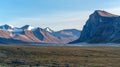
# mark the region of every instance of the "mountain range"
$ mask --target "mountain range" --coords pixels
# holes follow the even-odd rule
[[[108,12],[101,10],[97,10],[89,16],[89,18],[84,26],[82,32],[81,30],[81,34],[80,37],[76,40],[70,43],[78,43],[82,42],[93,43],[120,43],[120,16],[118,15],[112,14]]]
[[[2,25],[0,27],[0,43],[7,44],[11,44],[15,43],[19,44],[23,43],[24,44],[40,44],[42,43],[47,44],[51,43],[52,44],[60,44],[75,43],[79,43],[83,42],[90,43],[120,43],[120,16],[118,15],[112,14],[103,10],[95,10],[89,17],[85,25],[84,26],[82,31],[81,31],[74,29],[66,29],[58,31],[55,31],[51,29],[48,27],[47,27],[43,29],[39,27],[33,27],[29,25],[25,25],[25,26],[18,28],[20,27],[15,27],[11,25],[6,25],[8,24]]]
[[[80,31],[75,29],[69,29],[57,31],[54,31],[48,27],[44,29],[43,29],[39,27],[33,27],[29,25],[25,25],[25,26],[18,28],[20,27],[15,27],[11,25],[5,24],[6,25],[1,25],[0,28],[0,43],[3,44],[38,44],[49,43],[58,44],[62,43],[60,44],[65,44],[75,40],[79,38],[80,34]]]

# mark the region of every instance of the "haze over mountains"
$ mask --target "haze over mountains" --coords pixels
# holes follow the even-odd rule
[[[89,16],[89,18],[84,26],[83,30],[81,31],[81,35],[79,39],[78,39],[71,43],[78,43],[82,42],[93,43],[120,43],[120,16],[109,13],[105,11],[100,10],[96,10],[94,13]]]
[[[22,44],[20,43],[27,44],[34,44],[47,43],[51,43],[58,44],[62,43],[63,44],[68,43],[77,39],[80,35],[80,31],[75,29],[71,29],[58,31],[54,31],[52,30],[48,27],[44,29],[43,29],[39,27],[37,27],[35,28],[29,25],[26,25],[20,28],[5,24],[5,25],[0,26],[0,43],[7,44]]]

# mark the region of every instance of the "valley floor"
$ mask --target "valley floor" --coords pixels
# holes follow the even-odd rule
[[[66,46],[58,46],[60,47],[54,46],[49,47],[47,46],[27,46],[7,45],[0,45],[0,67],[6,66],[7,67],[11,66],[12,67],[120,67],[120,47],[110,47],[104,46],[106,47],[101,46],[97,47],[82,47]]]

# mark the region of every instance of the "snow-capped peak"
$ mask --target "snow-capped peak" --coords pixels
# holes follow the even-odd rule
[[[30,26],[29,25],[28,30],[31,30],[35,27]]]
[[[12,30],[14,27],[11,25],[6,24],[1,26],[0,25],[0,29],[5,30]]]
[[[29,25],[26,25],[20,28],[24,29],[31,30],[35,27],[33,27]]]
[[[51,33],[54,32],[53,30],[48,27],[46,27],[45,30]]]
[[[12,28],[14,28],[14,26],[9,24],[4,24]]]

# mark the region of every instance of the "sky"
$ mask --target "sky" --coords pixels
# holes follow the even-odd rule
[[[82,29],[85,24],[85,23],[89,17],[89,15],[95,11],[96,10],[104,10],[114,14],[120,15],[120,0],[0,0],[0,25],[9,24],[14,26],[19,27],[23,26],[27,24],[27,25],[31,25],[31,26],[44,28],[49,27],[54,30],[70,29],[74,28],[79,30],[83,30]]]

